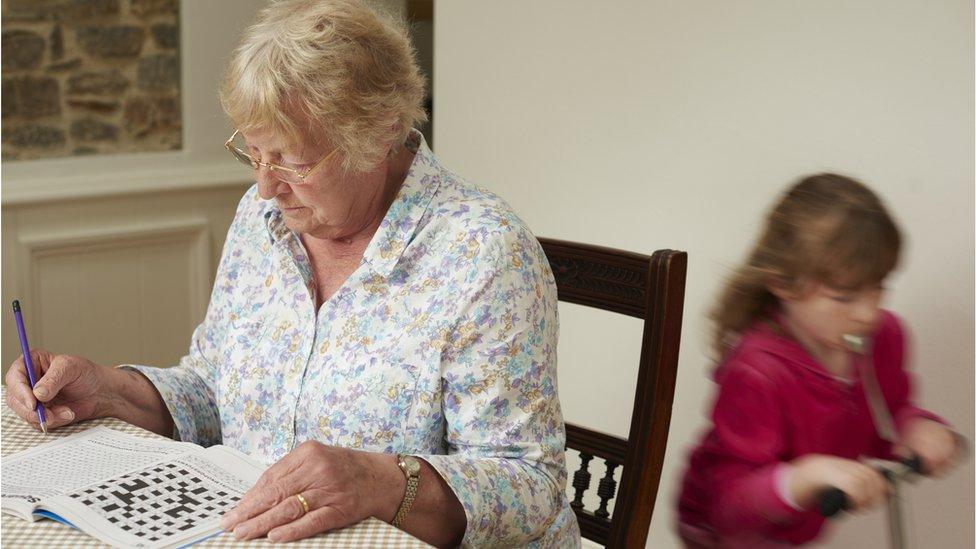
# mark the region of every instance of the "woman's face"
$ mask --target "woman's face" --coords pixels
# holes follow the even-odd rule
[[[384,179],[381,172],[382,164],[374,171],[361,174],[346,175],[339,169],[337,156],[333,155],[320,165],[301,184],[290,184],[281,181],[272,170],[262,166],[256,170],[259,194],[263,199],[276,201],[288,228],[300,234],[329,239],[342,238],[360,229],[370,215],[370,208],[376,198],[382,194]],[[257,131],[243,134],[248,153],[259,160],[303,171],[309,169],[332,151],[324,147],[305,144],[292,145],[276,134]]]

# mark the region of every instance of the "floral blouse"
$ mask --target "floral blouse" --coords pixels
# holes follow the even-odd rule
[[[165,400],[181,439],[206,446],[223,443],[271,464],[305,440],[377,452],[413,454],[427,461],[448,483],[464,507],[467,520],[465,546],[579,547],[579,529],[565,494],[564,425],[557,395],[556,350],[558,327],[556,291],[551,271],[537,240],[503,200],[442,168],[416,131],[406,144],[417,152],[402,187],[365,252],[362,263],[337,292],[316,310],[314,282],[307,255],[298,236],[287,228],[274,202],[261,200],[253,187],[242,198],[226,241],[206,317],[193,334],[189,353],[173,368],[134,367],[150,379]]]

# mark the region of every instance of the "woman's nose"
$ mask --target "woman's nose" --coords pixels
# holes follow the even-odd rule
[[[283,187],[287,185],[281,182],[274,174],[272,170],[264,166],[259,166],[255,171],[255,175],[258,185],[259,196],[263,199],[268,200],[272,199],[286,191]]]

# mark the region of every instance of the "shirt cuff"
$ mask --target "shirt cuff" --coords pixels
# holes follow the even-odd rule
[[[739,495],[735,502],[726,502],[735,505],[742,505],[742,509],[736,510],[726,510],[726,520],[736,522],[725,524],[723,529],[735,530],[743,527],[743,522],[747,523],[759,517],[762,522],[778,526],[784,526],[793,524],[807,512],[791,505],[778,488],[777,470],[783,463],[776,463],[758,472],[738,487]]]
[[[221,428],[218,410],[212,393],[200,377],[188,369],[180,367],[162,368],[138,365],[121,365],[120,368],[138,371],[150,381],[159,393],[172,417],[175,430],[174,439],[197,444],[206,447],[222,443]]]
[[[776,494],[781,500],[793,509],[797,511],[805,510],[797,504],[791,497],[789,489],[789,484],[793,471],[793,467],[787,463],[780,463],[775,469],[773,473],[774,481],[774,486]]]
[[[559,497],[563,495],[552,487],[542,487],[550,480],[528,475],[517,460],[498,458],[477,458],[454,455],[414,455],[430,464],[449,486],[461,503],[466,515],[466,528],[461,547],[512,546],[523,546],[543,535],[555,519],[560,509]],[[548,501],[549,493],[555,498]]]

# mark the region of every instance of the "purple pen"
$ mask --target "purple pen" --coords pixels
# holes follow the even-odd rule
[[[18,300],[13,300],[13,309],[25,366],[31,388],[33,389],[36,383],[36,379],[25,328],[21,312],[21,308]],[[39,400],[36,404],[35,409],[38,416],[41,430],[46,434],[46,419],[44,409]]]

